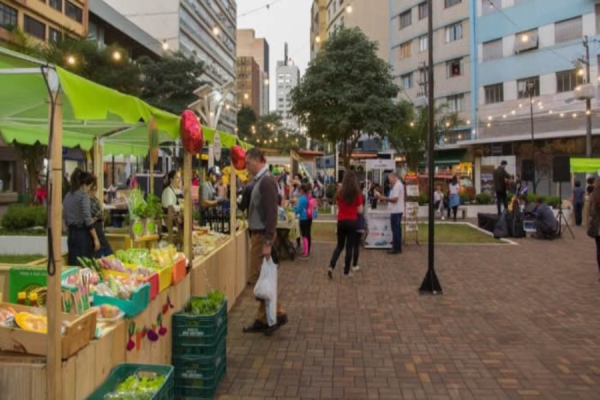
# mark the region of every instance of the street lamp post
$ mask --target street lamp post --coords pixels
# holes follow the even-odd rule
[[[533,104],[534,83],[530,80],[527,84],[527,91],[529,96],[530,114],[531,141],[531,158],[533,187],[533,193],[536,194],[536,187],[535,164],[534,158],[535,154],[535,150],[534,129]]]

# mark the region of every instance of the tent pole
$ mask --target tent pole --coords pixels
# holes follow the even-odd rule
[[[230,161],[230,234],[234,240],[236,236],[236,225],[237,203],[237,180],[236,171],[232,161]]]
[[[93,159],[94,163],[93,168],[93,173],[97,178],[97,191],[96,195],[99,200],[101,200],[101,204],[104,204],[103,197],[104,180],[103,167],[103,155],[102,146],[99,138],[95,138],[93,144]]]
[[[53,132],[49,145],[51,149],[51,189],[50,226],[52,234],[52,252],[48,252],[53,257],[54,269],[54,274],[48,273],[47,282],[48,289],[47,298],[47,319],[48,323],[47,336],[47,400],[63,399],[62,395],[61,334],[62,315],[60,298],[62,294],[61,286],[62,256],[62,183],[63,175],[62,138],[62,122],[63,114],[61,97],[58,88],[50,93],[55,102],[51,100],[49,106],[50,131]]]
[[[184,218],[183,241],[184,252],[190,263],[193,261],[192,247],[192,236],[193,214],[193,208],[191,188],[192,184],[192,155],[186,150],[184,150],[183,159],[183,177],[184,199]]]

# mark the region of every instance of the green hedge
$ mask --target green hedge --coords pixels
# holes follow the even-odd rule
[[[8,208],[6,214],[2,217],[1,226],[8,231],[12,231],[32,228],[37,226],[46,227],[47,223],[47,212],[45,206],[21,206],[12,206]]]
[[[492,200],[492,198],[490,194],[486,193],[480,193],[475,196],[475,197],[477,204],[488,205],[486,204],[491,204]]]
[[[554,208],[557,208],[561,206],[562,200],[559,196],[539,195],[532,194],[528,194],[527,197],[527,202],[530,203],[535,203],[539,197],[543,198],[546,203]]]

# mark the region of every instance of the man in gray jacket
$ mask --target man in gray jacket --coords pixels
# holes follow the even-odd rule
[[[248,220],[251,244],[250,257],[250,276],[249,283],[255,284],[259,277],[262,263],[264,258],[268,259],[275,256],[273,260],[277,261],[273,249],[276,236],[278,201],[277,183],[270,174],[264,154],[257,148],[253,148],[246,152],[246,167],[249,173],[254,176],[253,185],[248,212]],[[281,326],[285,325],[288,321],[288,317],[279,300],[277,300],[277,323],[270,328],[267,323],[265,302],[259,299],[259,308],[254,323],[244,328],[244,332],[262,332],[266,335],[270,335]]]

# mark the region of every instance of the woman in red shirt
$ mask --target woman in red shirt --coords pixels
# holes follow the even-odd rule
[[[354,244],[358,226],[358,214],[363,214],[363,202],[358,181],[353,171],[346,171],[343,179],[341,188],[337,192],[336,199],[338,206],[337,245],[333,253],[328,271],[329,278],[333,278],[333,272],[342,250],[346,247],[344,271],[344,277],[351,277],[350,268],[353,245]]]

